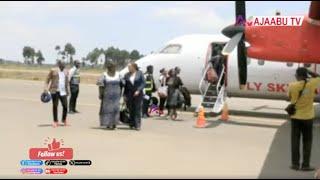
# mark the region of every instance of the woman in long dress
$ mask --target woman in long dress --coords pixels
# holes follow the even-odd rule
[[[100,116],[100,126],[106,127],[107,129],[112,130],[116,129],[117,124],[119,123],[120,113],[120,105],[121,89],[122,85],[121,84],[121,80],[119,72],[116,72],[116,67],[114,63],[110,62],[107,65],[107,72],[104,72],[102,76],[99,79],[97,83],[99,87],[99,97],[101,101],[101,105],[99,114]]]
[[[176,120],[177,116],[177,109],[179,105],[179,88],[183,85],[182,81],[174,69],[171,69],[169,72],[169,78],[167,79],[168,91],[167,103],[168,109],[168,116],[170,116],[172,120]]]

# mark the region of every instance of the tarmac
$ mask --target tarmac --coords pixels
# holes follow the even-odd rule
[[[178,121],[167,120],[163,117],[154,117],[142,120],[142,130],[138,132],[130,130],[124,124],[114,131],[105,130],[99,127],[98,113],[99,109],[98,88],[94,85],[81,84],[78,106],[79,114],[68,115],[68,121],[72,126],[52,128],[52,103],[46,104],[40,103],[40,95],[43,89],[44,83],[35,81],[0,79],[0,100],[1,118],[0,135],[1,149],[0,178],[135,178],[294,178],[313,178],[315,172],[304,172],[289,170],[291,156],[290,145],[290,123],[283,111],[287,102],[283,101],[259,100],[255,99],[233,98],[227,99],[230,110],[230,119],[226,122],[219,120],[219,117],[207,117],[208,128],[194,128],[196,121],[193,112],[179,112]],[[20,165],[20,161],[30,158],[28,152],[30,148],[39,147],[46,147],[43,142],[48,138],[64,139],[64,147],[74,148],[74,159],[93,161],[91,166],[65,166],[68,170],[67,175],[23,175],[19,170],[24,167]],[[314,139],[311,162],[316,167],[320,167],[320,131],[319,126],[314,126]],[[193,105],[199,104],[199,96],[193,96]],[[61,105],[58,113],[61,118]],[[49,168],[44,165],[39,168]]]

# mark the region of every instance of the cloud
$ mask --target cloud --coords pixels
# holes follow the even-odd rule
[[[103,14],[109,14],[115,11],[120,10],[133,4],[132,2],[127,2],[123,1],[119,2],[113,1],[115,2],[105,1],[71,1],[67,2],[61,1],[36,1],[26,2],[22,1],[18,2],[6,2],[0,1],[0,16],[9,16],[13,17],[28,16],[35,18],[48,17],[68,17],[73,16],[82,17],[95,16]]]
[[[86,55],[86,54],[91,47],[88,47],[88,39],[86,39],[86,31],[79,29],[79,23],[74,23],[73,21],[81,21],[81,19],[86,18],[86,22],[93,18],[92,16],[103,17],[102,15],[110,15],[114,12],[129,6],[133,3],[129,2],[47,2],[5,2],[1,1],[0,4],[0,31],[1,37],[0,54],[0,58],[10,59],[11,60],[22,61],[22,48],[27,45],[33,47],[37,50],[40,49],[47,58],[46,62],[54,62],[56,55],[54,48],[57,44],[62,46],[68,42],[70,42],[76,47],[77,51],[75,58],[79,58]]]
[[[232,14],[233,13],[222,15],[217,14],[217,9],[229,5],[229,3],[219,2],[220,3],[214,2],[199,2],[201,3],[193,2],[177,2],[174,6],[170,7],[161,7],[157,9],[154,13],[155,17],[171,21],[185,26],[194,30],[197,29],[206,32],[212,32],[212,33],[220,31],[220,30],[231,22]]]
[[[27,45],[33,47],[37,50],[41,50],[47,57],[55,57],[55,53],[54,49],[55,45],[60,44],[64,44],[67,42],[71,42],[76,44],[80,41],[75,37],[80,37],[77,31],[68,26],[50,27],[51,28],[31,24],[23,23],[12,21],[0,21],[0,33],[2,37],[2,43],[0,46],[1,52],[0,56],[7,59],[19,61],[22,61],[22,48]],[[49,62],[55,61],[48,58]]]
[[[48,58],[46,62],[54,62],[56,53],[54,49],[55,45],[63,45],[70,41],[76,48],[76,58],[80,58],[96,47],[104,47],[113,45],[121,48],[125,48],[143,50],[148,53],[153,49],[160,47],[161,43],[179,35],[191,33],[220,33],[222,28],[234,22],[234,2],[199,1],[165,2],[109,2],[92,1],[66,2],[60,1],[54,2],[38,1],[24,2],[0,1],[0,32],[1,36],[0,53],[0,58],[4,58],[16,60],[22,60],[22,50],[23,46],[28,45],[42,50],[44,55]],[[272,15],[275,8],[280,8],[284,14],[288,14],[289,9],[294,12],[300,9],[307,12],[309,2],[291,3],[290,6],[283,5],[287,3],[275,2],[262,4],[247,2],[248,14],[252,14],[256,15],[265,11],[269,11]],[[166,30],[170,28],[170,32]]]

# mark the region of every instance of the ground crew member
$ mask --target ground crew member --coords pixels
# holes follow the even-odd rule
[[[53,127],[57,127],[58,125],[58,103],[60,99],[63,108],[62,121],[66,127],[67,125],[67,119],[66,121],[68,109],[67,97],[69,94],[68,71],[65,70],[65,63],[58,59],[57,64],[58,68],[55,68],[51,69],[46,79],[45,84],[44,92],[50,92],[52,97],[53,107],[53,118],[54,122]]]
[[[296,170],[308,171],[312,171],[315,169],[310,166],[310,160],[312,147],[313,135],[313,120],[315,116],[315,112],[313,104],[314,99],[316,95],[316,89],[320,83],[320,79],[319,75],[310,71],[305,68],[301,67],[296,70],[296,76],[297,82],[290,83],[289,88],[289,97],[292,104],[296,104],[295,105],[296,112],[290,117],[292,126],[291,137],[292,163],[291,169]],[[301,135],[303,142],[303,161],[300,167],[300,143]],[[308,75],[313,76],[309,79]]]
[[[142,112],[143,118],[151,117],[149,116],[148,110],[150,105],[150,101],[152,96],[152,93],[155,92],[155,84],[153,76],[153,67],[154,66],[150,65],[146,67],[148,68],[147,69],[145,75],[145,81],[144,96]]]
[[[80,76],[80,62],[77,60],[74,61],[74,66],[70,69],[69,74],[69,80],[71,96],[69,102],[69,113],[73,114],[74,113],[79,113],[76,109],[77,100],[79,92]]]

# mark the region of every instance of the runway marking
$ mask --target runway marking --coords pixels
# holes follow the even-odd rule
[[[31,99],[27,98],[23,98],[11,97],[0,96],[0,99],[14,100],[25,101],[38,103],[42,103],[41,102],[40,100]],[[101,107],[97,104],[84,103],[80,103],[77,105],[84,106],[99,107]]]

